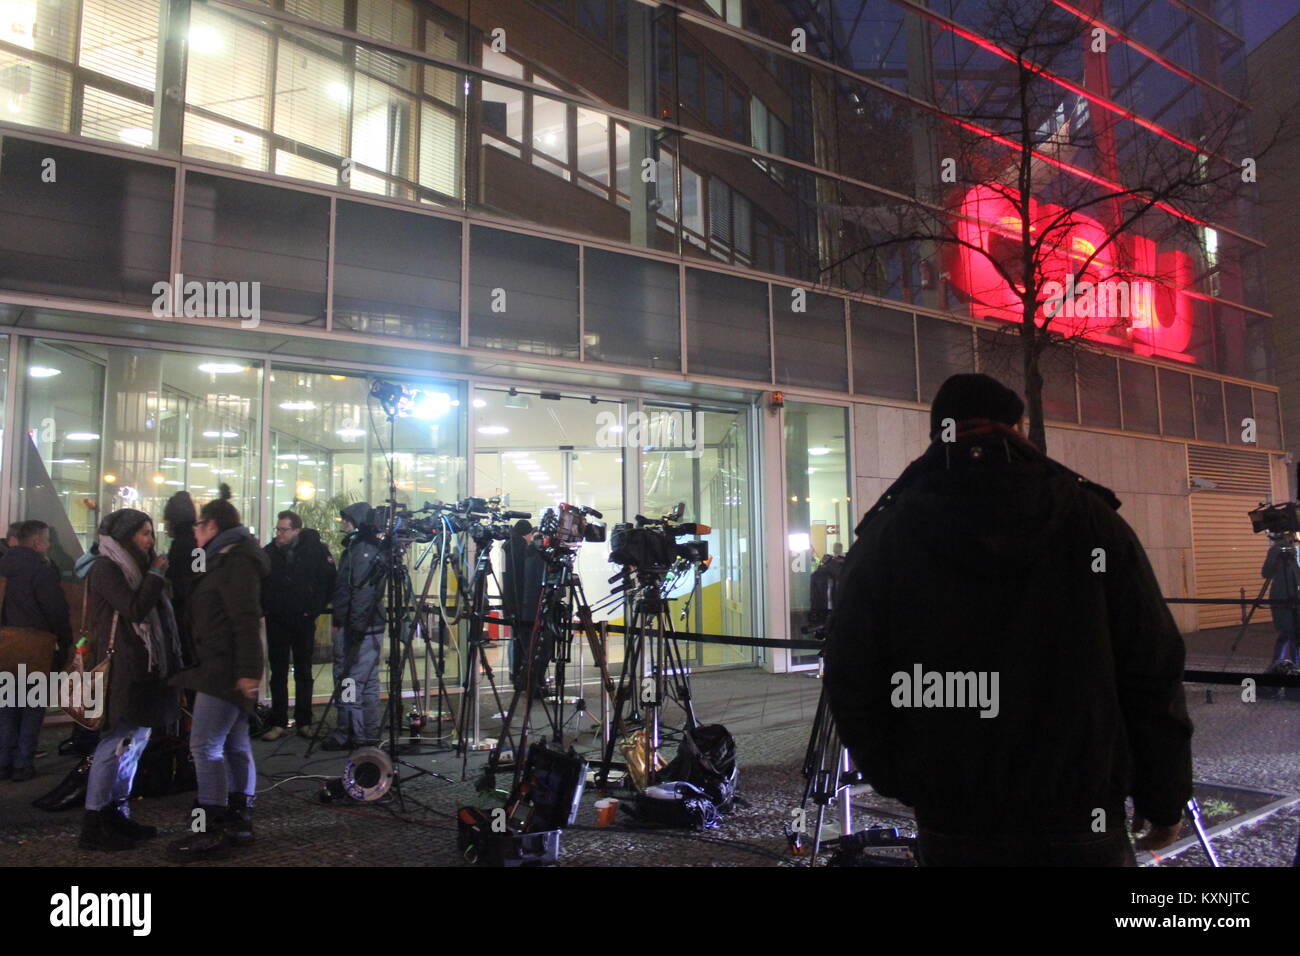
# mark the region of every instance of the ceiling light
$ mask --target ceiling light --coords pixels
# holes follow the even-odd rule
[[[245,366],[241,364],[228,362],[207,362],[199,364],[198,369],[201,371],[210,374],[233,374],[242,372],[246,370]]]
[[[832,450],[826,446],[815,446],[808,449],[808,454],[814,456],[823,456],[829,454]]]
[[[497,425],[482,426],[477,429],[478,433],[484,435],[495,436],[507,434],[509,431],[508,427]]]
[[[201,433],[203,438],[234,438],[238,437],[238,433],[230,430],[208,430]]]
[[[83,465],[87,463],[85,459],[66,458],[60,459],[53,459],[50,464],[73,465]]]
[[[316,403],[309,401],[286,401],[279,405],[280,409],[288,411],[312,411],[317,409]]]
[[[210,464],[203,462],[196,461],[191,463],[191,468],[211,468]]]
[[[187,459],[176,457],[168,457],[163,459],[164,462],[173,463],[184,463]]]
[[[70,432],[64,436],[66,440],[75,441],[94,441],[99,439],[100,435],[96,433],[84,432]]]
[[[277,460],[284,461],[303,461],[307,460],[309,456],[302,454],[285,453],[277,455]]]
[[[364,437],[365,433],[364,429],[353,427],[346,427],[336,430],[336,434],[340,437],[347,439],[352,439]]]
[[[488,402],[483,399],[477,398],[473,400],[472,404],[474,408],[483,408],[487,406]]]
[[[54,368],[43,366],[30,366],[28,372],[29,376],[35,378],[49,378],[61,374],[61,370]]]

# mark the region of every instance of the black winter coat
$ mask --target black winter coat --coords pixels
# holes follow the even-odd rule
[[[1037,452],[990,435],[932,446],[862,522],[841,581],[826,647],[825,688],[840,732],[857,765],[877,791],[915,807],[919,825],[943,833],[975,835],[1016,831],[1088,833],[1101,807],[1111,828],[1122,826],[1125,796],[1133,796],[1138,813],[1157,824],[1176,824],[1191,793],[1190,724],[1181,687],[1185,647],[1136,535],[1116,512],[1116,498]],[[918,664],[925,673],[998,672],[998,716],[983,718],[976,707],[908,707],[900,674],[914,675]],[[1096,571],[1098,554],[1104,554],[1105,571]]]
[[[66,660],[72,641],[70,613],[58,570],[35,550],[21,545],[8,550],[0,559],[0,576],[7,579],[4,603],[0,611],[0,625],[37,628],[54,634],[57,639],[55,669],[60,669],[62,662]]]
[[[132,591],[120,567],[109,558],[101,556],[94,561],[87,577],[87,585],[90,590],[88,611],[94,648],[94,661],[85,661],[87,669],[102,660],[107,651],[115,610],[118,620],[103,726],[106,732],[121,718],[138,727],[155,727],[173,718],[175,694],[158,674],[150,672],[148,650],[131,625],[145,621],[156,607],[164,628],[170,631],[164,642],[169,648],[177,643],[174,615],[165,593],[165,579],[161,573],[145,572],[140,587]],[[168,673],[179,667],[179,659],[166,662]]]
[[[261,631],[261,582],[269,572],[269,561],[252,537],[248,537],[229,545],[207,560],[207,571],[199,577],[190,598],[189,607],[190,627],[198,665],[177,675],[173,682],[176,686],[201,692],[225,700],[251,712],[257,701],[245,697],[236,690],[237,681],[245,678],[262,679],[264,655]]]
[[[171,585],[171,599],[177,622],[183,633],[188,636],[188,601],[197,579],[198,575],[194,570],[194,550],[198,548],[192,524],[176,527],[168,552],[168,565],[165,576]]]
[[[332,605],[332,626],[345,628],[349,639],[359,641],[365,633],[383,626],[385,618],[383,599],[384,584],[379,543],[375,536],[367,530],[350,534],[339,561]]]
[[[333,558],[314,529],[302,529],[292,547],[282,549],[273,542],[262,548],[269,561],[270,573],[263,583],[263,606],[268,622],[287,625],[299,625],[316,619],[330,603],[333,595],[336,572]]]
[[[513,534],[503,547],[504,564],[501,588],[506,612],[517,622],[531,622],[535,620],[545,575],[545,563],[538,548],[521,536]]]

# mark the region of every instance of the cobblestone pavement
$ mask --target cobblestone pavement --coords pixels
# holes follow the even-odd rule
[[[562,835],[563,865],[768,866],[792,863],[782,829],[802,796],[801,766],[821,683],[806,675],[770,675],[754,669],[699,674],[694,679],[697,713],[703,723],[723,722],[738,739],[741,793],[747,805],[707,834],[635,830],[624,822],[602,831],[594,828],[594,793],[588,790],[576,825]],[[406,782],[407,811],[401,814],[391,799],[375,804],[324,805],[316,799],[324,776],[337,776],[344,762],[339,755],[319,753],[305,759],[306,742],[292,735],[273,743],[255,741],[260,793],[257,804],[258,843],[213,866],[388,865],[465,865],[456,848],[454,812],[461,805],[478,802],[473,783],[483,756],[471,757],[469,781],[460,782],[460,762],[452,753],[411,758],[411,762],[453,778],[454,784],[425,776]],[[1300,703],[1266,697],[1253,704],[1242,703],[1235,688],[1221,688],[1209,704],[1203,686],[1188,685],[1189,708],[1197,729],[1194,744],[1196,778],[1204,781],[1300,796]],[[39,777],[23,784],[0,783],[0,866],[163,865],[163,843],[182,834],[193,794],[137,801],[132,808],[137,819],[163,828],[160,838],[126,853],[98,854],[80,850],[75,842],[81,813],[48,814],[31,808],[29,802],[53,786],[75,761],[54,755],[65,728],[46,728],[41,741],[51,754],[39,762]],[[1293,805],[1214,841],[1225,865],[1289,866],[1295,851],[1300,805]],[[907,825],[906,809],[868,793],[861,797],[862,818],[876,825]],[[1193,866],[1206,863],[1196,846],[1165,861],[1164,865]]]

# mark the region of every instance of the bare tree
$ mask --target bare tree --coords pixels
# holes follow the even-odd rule
[[[840,253],[822,271],[827,282],[892,294],[901,277],[946,299],[939,305],[1011,324],[1025,393],[1030,439],[1045,450],[1043,355],[1088,339],[1130,345],[1150,355],[1171,357],[1191,326],[1190,306],[1180,289],[1219,291],[1219,281],[1236,281],[1238,252],[1250,244],[1238,231],[1255,163],[1280,130],[1261,149],[1249,150],[1249,113],[1243,101],[1213,83],[1194,86],[1176,107],[1175,133],[1110,99],[1107,51],[1122,41],[1050,1],[1040,0],[987,0],[985,23],[952,41],[963,54],[933,68],[935,88],[905,108],[894,105],[870,114],[856,101],[841,122],[842,135],[860,134],[863,180],[900,184],[890,196],[878,195],[843,202]],[[881,153],[879,133],[904,129],[914,148],[893,151],[870,169],[865,164]]]

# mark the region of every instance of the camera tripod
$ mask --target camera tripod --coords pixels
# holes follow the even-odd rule
[[[635,598],[625,637],[624,665],[613,697],[614,702],[609,734],[595,779],[598,786],[607,788],[610,769],[627,769],[627,765],[613,761],[614,750],[624,725],[640,718],[640,705],[644,705],[647,714],[641,721],[644,731],[644,766],[647,786],[652,783],[658,760],[662,734],[662,709],[670,698],[684,710],[686,721],[685,730],[689,732],[697,726],[687,668],[674,632],[669,599],[666,595],[665,580],[667,569],[624,571],[624,576],[635,574]]]
[[[504,740],[510,743],[513,755],[511,765],[513,772],[512,795],[517,792],[531,730],[532,707],[545,683],[545,672],[553,662],[555,667],[554,700],[540,699],[553,739],[562,744],[566,722],[564,715],[567,666],[572,659],[573,623],[575,617],[587,638],[606,690],[612,689],[603,647],[596,634],[589,605],[579,576],[573,566],[577,555],[575,549],[559,547],[542,551],[547,567],[538,603],[538,613],[528,640],[522,680],[516,688],[504,717],[501,734],[489,757],[480,789],[492,786],[501,767]],[[576,713],[586,712],[585,701],[580,697]],[[517,746],[511,733],[515,725],[519,717]]]
[[[491,608],[488,583],[495,582],[499,595],[502,591],[491,564],[492,537],[479,535],[473,538],[477,547],[474,572],[470,584],[470,597],[467,615],[469,623],[467,641],[468,656],[466,678],[462,696],[457,745],[457,751],[462,757],[462,780],[466,779],[469,750],[479,748],[481,709],[479,699],[481,688],[481,675],[486,678],[499,714],[505,711],[487,651],[492,642],[484,627],[489,623],[507,623],[513,628],[513,621],[502,608],[502,617],[496,618],[490,616]],[[513,745],[508,720],[501,734]]]

